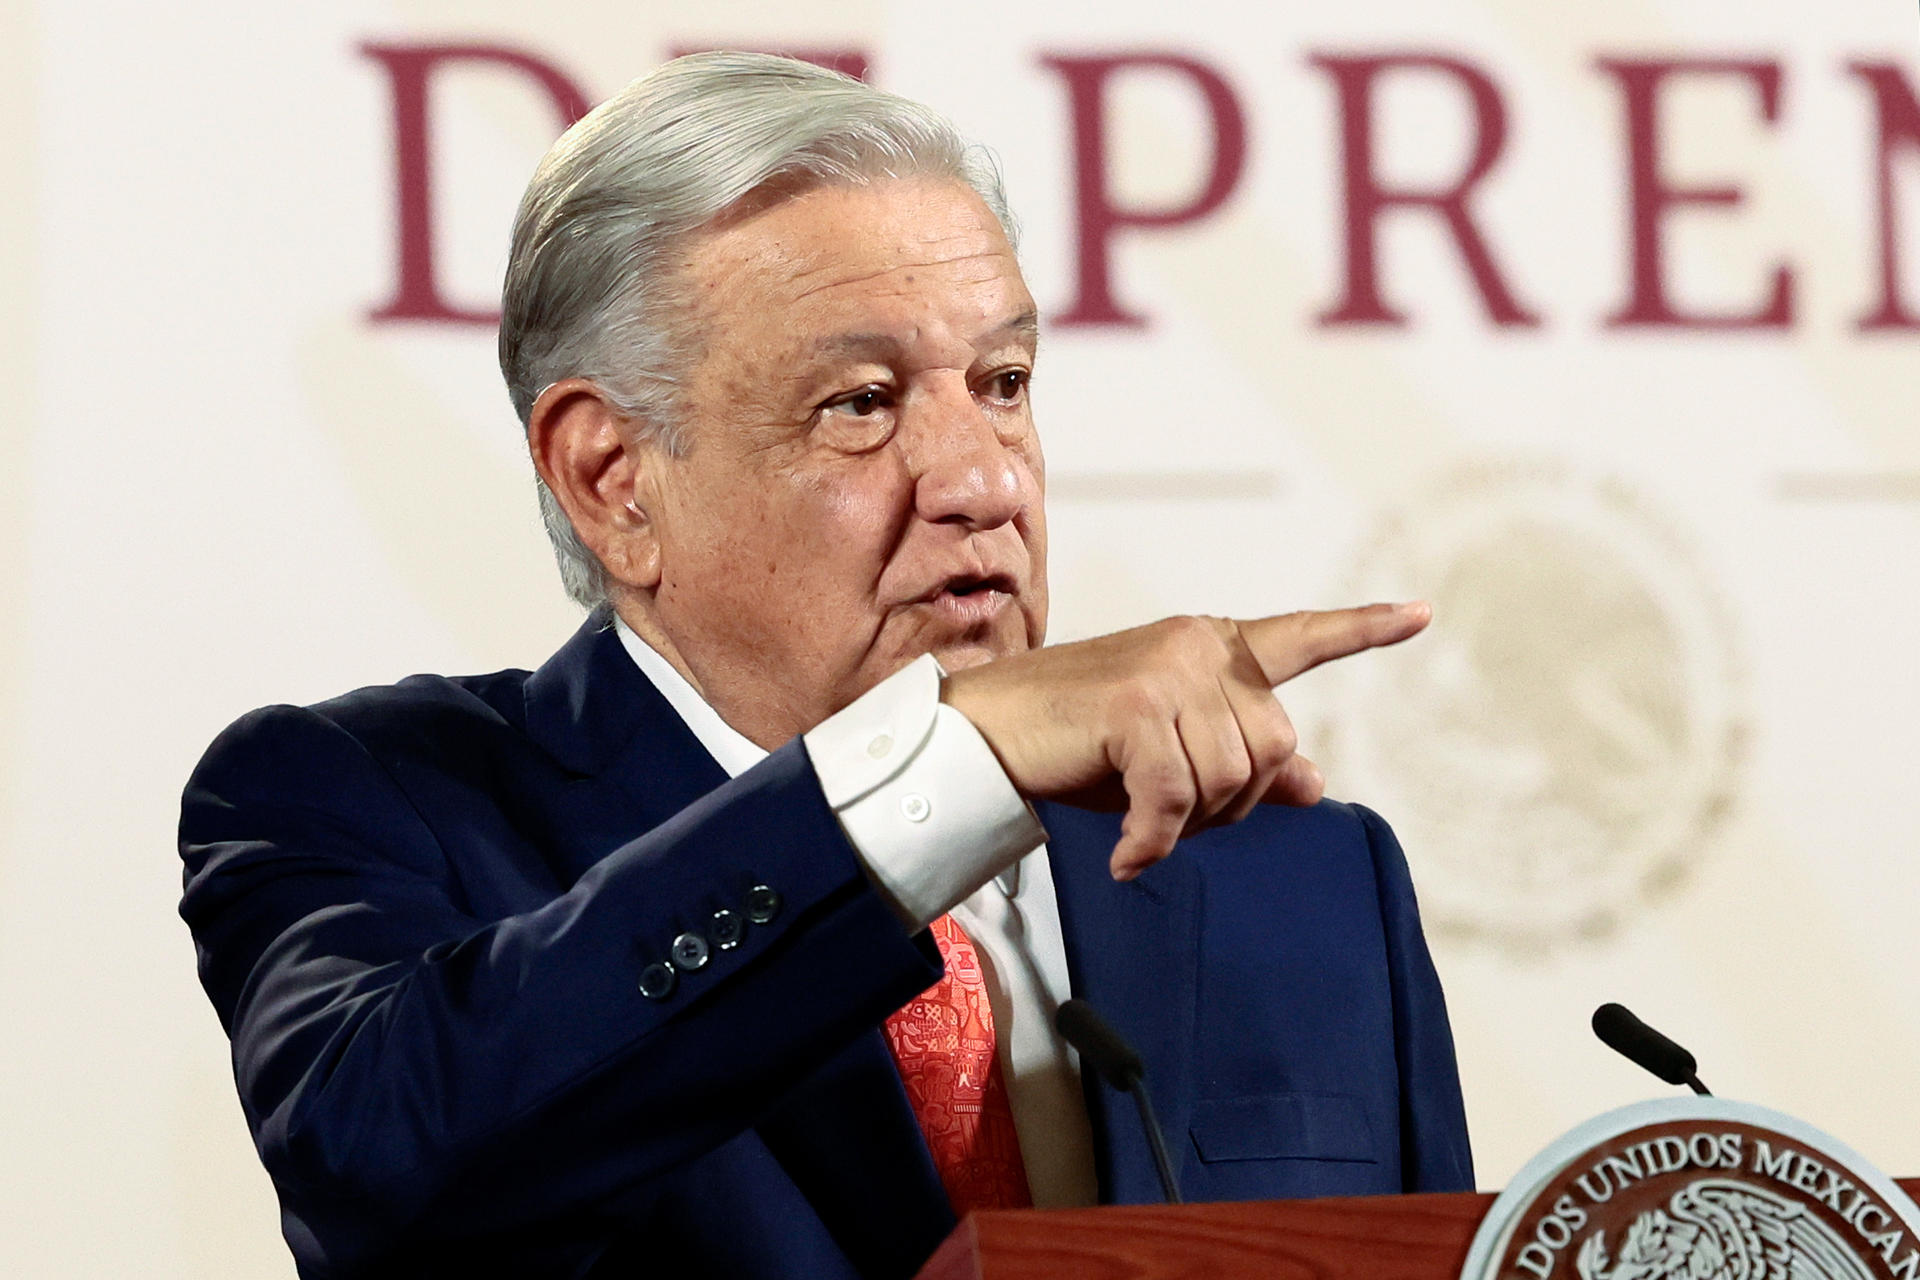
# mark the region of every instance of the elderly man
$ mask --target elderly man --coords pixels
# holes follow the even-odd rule
[[[182,826],[186,898],[205,985],[231,1037],[240,1095],[303,1274],[909,1276],[966,1210],[1157,1197],[1145,1135],[1060,1042],[1051,1014],[1072,993],[1090,999],[1138,1045],[1189,1198],[1237,1198],[1461,1188],[1472,1182],[1449,1032],[1399,849],[1369,812],[1326,802],[1271,689],[1309,666],[1418,632],[1425,609],[1392,606],[1255,620],[1177,619],[1079,644],[1041,648],[1047,609],[1042,457],[1030,407],[1038,325],[993,169],[928,110],[799,62],[703,54],[640,80],[567,132],[538,169],[519,213],[505,289],[501,353],[569,590],[592,611],[584,628],[539,671],[428,679],[248,715],[214,744],[186,790]]]

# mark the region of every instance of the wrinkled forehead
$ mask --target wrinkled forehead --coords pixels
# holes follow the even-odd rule
[[[708,324],[750,323],[794,342],[814,343],[850,325],[857,334],[873,327],[934,327],[964,338],[999,327],[1033,307],[1012,248],[997,219],[973,190],[951,179],[886,179],[865,185],[815,187],[734,216],[694,239],[687,252],[685,274],[696,310]]]

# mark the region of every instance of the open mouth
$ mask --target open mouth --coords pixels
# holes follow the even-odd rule
[[[1015,598],[1017,585],[1010,576],[1002,574],[968,575],[950,577],[921,598],[921,602],[952,624],[965,628],[986,624],[994,620]]]
[[[1004,575],[968,576],[950,579],[939,587],[935,594],[964,598],[991,592],[1012,594],[1015,589],[1013,582]]]

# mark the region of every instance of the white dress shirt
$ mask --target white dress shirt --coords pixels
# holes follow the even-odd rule
[[[803,736],[825,796],[877,887],[909,929],[918,931],[949,910],[973,941],[981,959],[1004,1077],[1034,1205],[1045,1208],[1091,1206],[1097,1199],[1090,1132],[1075,1053],[1054,1030],[1054,1013],[1071,992],[1043,829],[975,728],[962,714],[939,700],[941,669],[930,655],[918,659]],[[769,754],[728,725],[671,664],[621,621],[615,621],[621,641],[637,665],[728,775],[737,777]]]

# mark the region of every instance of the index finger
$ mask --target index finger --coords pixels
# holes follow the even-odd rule
[[[1327,611],[1306,611],[1233,622],[1270,686],[1277,686],[1323,663],[1370,649],[1398,643],[1422,631],[1431,619],[1431,606],[1419,601],[1399,604],[1384,603]]]

